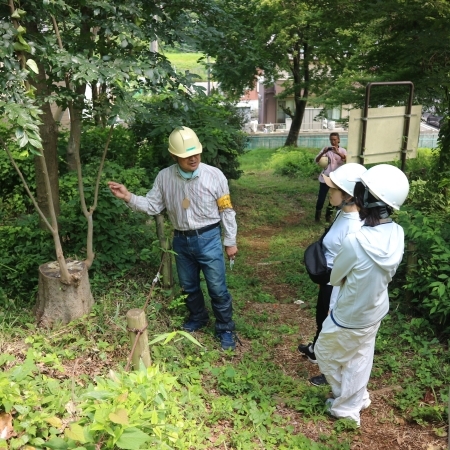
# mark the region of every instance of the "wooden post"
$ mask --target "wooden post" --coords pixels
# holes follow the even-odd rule
[[[145,312],[140,309],[131,309],[126,313],[127,326],[131,343],[131,348],[134,349],[131,359],[134,370],[138,370],[141,358],[145,367],[149,367],[151,364],[151,360],[148,342],[147,323]],[[139,331],[143,331],[140,334]]]
[[[164,228],[164,216],[160,214],[155,216],[156,226],[157,230],[157,234],[161,247],[164,251],[163,257],[162,274],[162,283],[164,288],[167,289],[172,288],[173,284],[172,262],[171,253],[169,253],[165,250],[170,250],[170,245],[165,235]]]

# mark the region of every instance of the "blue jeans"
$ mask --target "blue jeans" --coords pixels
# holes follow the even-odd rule
[[[199,235],[191,236],[175,235],[173,241],[173,249],[176,253],[176,262],[179,281],[183,291],[187,296],[186,303],[190,313],[189,321],[206,322],[209,318],[200,284],[200,270],[203,272],[206,282],[209,295],[211,299],[212,308],[216,321],[215,327],[216,332],[225,331],[233,331],[235,327],[232,317],[232,298],[227,288],[225,278],[225,265],[221,237],[221,228],[217,227]]]

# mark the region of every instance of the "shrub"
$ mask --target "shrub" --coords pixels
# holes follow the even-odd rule
[[[272,156],[270,164],[276,174],[293,177],[311,177],[320,173],[321,169],[314,161],[314,157],[310,150],[302,148],[292,148],[286,147],[278,150]]]
[[[97,209],[94,215],[94,232],[93,243],[96,256],[91,269],[90,276],[95,288],[123,275],[139,264],[144,270],[158,265],[160,253],[157,246],[152,246],[156,239],[156,231],[152,220],[149,224],[146,214],[134,214],[119,200],[113,197],[106,185],[106,180],[115,179],[124,183],[136,194],[145,194],[152,184],[143,169],[136,168],[124,169],[116,163],[106,163],[102,177]],[[34,300],[38,277],[38,266],[56,258],[52,239],[49,233],[39,228],[37,213],[16,219],[7,225],[0,227],[0,251],[2,255],[0,275],[0,284],[3,288],[4,295],[28,302]],[[66,257],[81,259],[86,258],[86,245],[87,223],[82,213],[79,199],[76,174],[72,172],[66,174],[60,179],[61,213],[59,221],[59,229]],[[97,174],[97,164],[93,163],[84,166],[85,197],[88,205],[93,203],[93,188]]]
[[[146,101],[147,114],[140,117],[132,126],[134,132],[139,143],[139,164],[149,170],[155,167],[164,167],[173,162],[167,150],[168,144],[168,136],[175,127],[182,125],[192,128],[197,134],[203,146],[202,161],[220,168],[228,179],[236,179],[240,177],[239,164],[237,158],[244,152],[246,144],[246,135],[241,131],[243,126],[243,118],[239,111],[222,97],[218,95],[205,96],[199,95],[190,100],[186,99],[184,104],[177,103],[170,97],[156,97]]]

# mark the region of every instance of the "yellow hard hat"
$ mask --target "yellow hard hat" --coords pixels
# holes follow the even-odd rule
[[[168,149],[170,153],[181,158],[185,158],[202,153],[202,145],[199,140],[195,132],[190,128],[182,126],[184,127],[179,127],[173,130],[169,137],[169,147]]]
[[[321,168],[326,168],[329,164],[329,160],[328,156],[323,156],[319,159],[318,163]]]

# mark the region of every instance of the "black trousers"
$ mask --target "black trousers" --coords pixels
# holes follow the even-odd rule
[[[329,186],[325,183],[319,182],[319,191],[317,200],[316,205],[316,210],[322,210],[329,190]],[[332,215],[334,208],[329,202],[328,204],[326,214],[327,217]]]
[[[330,304],[330,300],[333,288],[333,285],[319,285],[319,292],[317,301],[316,312],[316,324],[317,328],[316,330],[316,334],[313,341],[313,346],[317,340],[322,329],[322,325],[325,319],[327,318]]]

